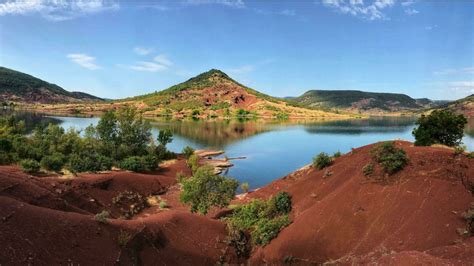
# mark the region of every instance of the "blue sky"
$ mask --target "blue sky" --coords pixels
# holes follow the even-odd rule
[[[212,68],[221,69],[238,81],[262,92],[276,96],[295,96],[311,89],[354,89],[372,91],[405,93],[413,97],[428,97],[434,99],[457,99],[474,93],[474,1],[348,0],[291,1],[221,0],[130,1],[79,0],[75,1],[45,0],[0,1],[0,65],[24,72],[59,85],[68,90],[78,90],[109,98],[121,98],[161,90]]]

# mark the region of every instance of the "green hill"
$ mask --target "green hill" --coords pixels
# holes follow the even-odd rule
[[[302,95],[288,100],[304,107],[315,108],[324,108],[349,109],[363,111],[377,110],[386,112],[393,111],[416,110],[426,108],[436,104],[436,103],[428,99],[414,99],[407,95],[394,93],[381,93],[367,92],[352,90],[310,90]]]
[[[187,80],[163,90],[144,95],[134,97],[121,100],[116,102],[137,102],[147,110],[149,115],[180,115],[187,116],[191,115],[204,116],[216,116],[221,117],[235,115],[250,115],[270,117],[307,116],[331,117],[340,115],[319,110],[296,107],[289,104],[287,100],[273,97],[257,91],[241,84],[230,77],[225,73],[216,69],[212,69]]]
[[[77,102],[98,101],[102,101],[102,99],[83,92],[70,92],[65,90],[58,85],[52,84],[27,74],[0,66],[0,101],[10,101],[32,103],[68,103]]]

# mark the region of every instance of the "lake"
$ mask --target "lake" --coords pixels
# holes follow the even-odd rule
[[[160,129],[170,129],[174,135],[174,140],[168,147],[171,151],[180,152],[184,146],[188,145],[196,149],[223,149],[228,157],[238,157],[243,156],[247,159],[233,160],[234,166],[224,174],[233,177],[242,182],[248,182],[252,188],[260,187],[278,178],[282,177],[311,162],[313,157],[321,152],[332,154],[338,151],[345,153],[354,148],[379,141],[399,139],[414,141],[411,133],[415,125],[415,117],[380,117],[379,118],[361,119],[342,121],[298,122],[230,121],[151,121],[155,138]],[[99,118],[58,117],[58,116],[51,117],[57,119],[64,128],[74,127],[78,129],[82,129],[91,124],[97,124]],[[463,141],[470,151],[474,151],[474,119],[471,118],[467,127],[465,136]]]

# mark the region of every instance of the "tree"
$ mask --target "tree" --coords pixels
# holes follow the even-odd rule
[[[457,115],[448,110],[436,110],[427,116],[423,115],[418,119],[416,123],[418,127],[414,129],[412,133],[415,138],[415,145],[420,146],[429,146],[435,144],[441,144],[449,146],[457,146],[461,143],[464,132],[464,128],[467,123],[467,119],[462,115]]]
[[[209,166],[205,166],[198,168],[192,177],[182,181],[183,190],[180,196],[181,202],[191,205],[191,212],[198,212],[205,215],[212,206],[223,207],[227,206],[234,197],[238,186],[238,181],[234,179],[221,176],[213,173],[213,168]]]
[[[164,130],[160,130],[159,133],[157,140],[161,145],[165,146],[170,143],[171,143],[173,139],[173,135],[171,131],[172,130],[166,129]]]
[[[117,113],[118,129],[118,140],[120,144],[119,149],[120,157],[137,156],[146,154],[147,146],[150,142],[151,132],[151,128],[150,123],[144,120],[142,115],[138,114],[137,113],[135,108],[128,107],[120,109]]]

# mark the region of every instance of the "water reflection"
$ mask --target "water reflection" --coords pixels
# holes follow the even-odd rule
[[[235,166],[229,169],[227,174],[236,178],[242,182],[248,182],[252,188],[263,186],[275,179],[283,176],[311,162],[312,157],[321,152],[325,152],[331,154],[337,151],[348,152],[353,148],[384,140],[403,139],[413,141],[412,130],[415,126],[415,117],[385,117],[381,118],[360,119],[340,121],[266,121],[262,120],[242,121],[233,120],[221,121],[195,121],[191,120],[179,121],[168,120],[158,121],[151,121],[153,128],[152,132],[155,137],[160,129],[170,129],[174,134],[174,140],[168,147],[175,152],[180,152],[184,146],[189,145],[197,149],[208,148],[225,150],[227,156],[232,157],[245,156],[247,159],[234,161]],[[47,119],[59,120],[64,128],[74,127],[79,130],[84,128],[91,124],[97,124],[99,118],[55,117],[47,117]],[[464,142],[470,151],[474,150],[474,119],[471,118],[467,127]],[[40,116],[36,115],[31,121],[36,121]]]

